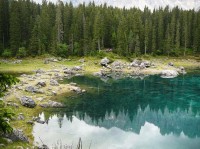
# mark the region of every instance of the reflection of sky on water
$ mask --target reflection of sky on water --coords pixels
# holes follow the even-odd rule
[[[74,115],[72,122],[65,117],[67,116],[63,116],[62,127],[60,128],[58,123],[59,119],[55,114],[49,121],[48,124],[40,124],[36,123],[34,127],[33,133],[35,138],[35,142],[41,143],[39,136],[44,143],[50,146],[54,145],[59,140],[61,140],[62,144],[66,144],[69,145],[73,144],[75,149],[80,136],[83,143],[83,149],[89,148],[91,142],[91,149],[199,149],[200,143],[200,138],[194,138],[192,139],[186,136],[185,136],[183,132],[178,136],[172,134],[162,135],[159,128],[153,124],[149,123],[150,122],[145,122],[144,126],[142,126],[139,134],[134,133],[130,131],[125,131],[116,127],[113,127],[109,129],[102,127],[87,124],[84,120],[80,120]],[[86,117],[87,121],[91,121],[89,117]],[[43,113],[40,117],[44,117]]]
[[[35,124],[34,131],[35,142],[41,143],[39,136],[44,143],[50,145],[54,144],[59,140],[61,140],[63,144],[71,145],[73,143],[75,149],[80,137],[82,138],[84,148],[88,149],[92,140],[92,149],[176,149],[199,149],[200,145],[200,75],[187,74],[189,75],[179,77],[172,79],[163,79],[157,76],[151,76],[144,79],[145,80],[127,78],[118,80],[111,79],[107,82],[104,82],[97,78],[90,76],[82,76],[73,78],[70,80],[65,80],[66,83],[73,82],[77,83],[83,88],[87,90],[87,93],[82,95],[77,95],[58,97],[64,103],[66,107],[61,109],[51,109],[45,110],[41,117],[48,121],[48,125]]]

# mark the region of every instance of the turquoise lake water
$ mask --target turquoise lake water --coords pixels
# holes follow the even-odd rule
[[[111,79],[106,82],[102,81],[101,79],[90,76],[83,76],[75,77],[69,80],[64,80],[67,82],[74,82],[78,84],[83,88],[87,90],[87,94],[79,95],[74,94],[61,99],[65,104],[67,108],[58,109],[54,109],[41,113],[41,117],[46,120],[48,119],[48,123],[44,124],[35,124],[33,130],[33,134],[35,138],[35,143],[41,144],[40,137],[43,142],[51,147],[57,143],[67,145],[66,148],[70,148],[71,144],[75,148],[80,137],[82,139],[83,149],[168,149],[200,149],[200,73],[192,74],[190,74],[172,79],[164,79],[157,76],[150,76],[143,79],[136,79],[128,78],[117,80],[113,80]]]

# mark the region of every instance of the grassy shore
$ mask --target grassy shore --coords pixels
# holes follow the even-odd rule
[[[83,67],[84,67],[84,74],[92,74],[101,70],[103,68],[99,65],[100,59],[106,56],[113,61],[119,60],[125,63],[131,63],[129,62],[135,58],[129,58],[129,59],[112,54],[108,54],[103,56],[95,57],[86,57],[82,58],[78,57],[71,57],[67,59],[60,61],[56,62],[52,62],[48,64],[44,64],[44,59],[50,56],[37,57],[35,58],[26,58],[22,59],[22,63],[18,64],[14,64],[11,62],[16,60],[10,58],[8,63],[0,63],[0,73],[20,74],[24,73],[26,74],[30,74],[34,75],[34,70],[41,69],[46,71],[56,69],[61,70],[65,67],[79,66],[83,64],[78,60],[83,59],[85,60]],[[17,117],[20,113],[24,113],[25,120],[15,120],[10,123],[15,128],[22,129],[27,136],[30,140],[30,144],[23,143],[19,142],[15,142],[7,145],[7,148],[14,148],[17,146],[32,148],[33,139],[32,130],[33,126],[26,123],[29,120],[34,116],[38,116],[38,114],[42,112],[43,109],[39,106],[37,106],[33,109],[31,109],[21,106],[19,99],[18,101],[18,96],[26,95],[31,97],[35,99],[42,98],[46,101],[53,98],[55,100],[57,99],[51,96],[36,94],[28,93],[23,90],[17,90],[14,88],[9,89],[9,95],[5,97],[5,102],[13,102],[18,104],[20,108],[11,108]],[[199,68],[200,66],[200,60],[198,57],[176,58],[160,57],[155,57],[145,56],[139,58],[141,59],[151,61],[156,66],[154,67],[142,70],[142,73],[147,74],[158,74],[161,70],[166,69],[174,69],[170,67],[168,65],[169,62],[175,63],[173,64],[177,67],[184,66],[186,70],[190,69]],[[61,85],[60,88],[52,87],[51,88],[56,91],[58,95],[64,93],[70,92],[69,85]],[[30,80],[29,85],[35,85],[37,80],[31,82]],[[47,87],[43,89],[45,92],[49,89],[49,84],[47,84]],[[28,81],[21,77],[17,77],[22,81]],[[36,100],[37,105],[42,102]],[[0,141],[4,143],[4,141],[0,139]],[[130,70],[124,70],[128,72]],[[10,108],[12,107],[7,107]]]

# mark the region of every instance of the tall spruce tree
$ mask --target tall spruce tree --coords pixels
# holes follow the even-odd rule
[[[21,20],[20,15],[21,11],[19,6],[19,2],[15,1],[11,1],[10,8],[10,47],[12,51],[13,54],[15,55],[17,52],[21,44],[21,29],[20,22]]]

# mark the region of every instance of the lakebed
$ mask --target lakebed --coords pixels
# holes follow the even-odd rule
[[[33,119],[38,117],[42,112],[47,110],[51,107],[56,108],[66,107],[61,99],[62,96],[69,97],[74,94],[80,97],[87,93],[89,89],[85,86],[79,86],[79,82],[75,83],[71,80],[73,82],[62,83],[64,79],[69,79],[72,77],[77,76],[78,77],[84,75],[98,75],[99,78],[105,82],[111,77],[115,79],[121,79],[128,76],[125,74],[129,74],[128,78],[137,78],[144,79],[145,76],[150,75],[160,74],[164,70],[177,70],[181,66],[185,67],[186,71],[187,71],[193,68],[199,68],[200,64],[197,60],[193,59],[189,59],[185,60],[181,59],[165,58],[161,58],[149,59],[143,61],[150,61],[152,65],[148,68],[138,69],[138,67],[134,67],[128,68],[130,62],[125,59],[115,59],[112,61],[119,61],[123,64],[121,68],[114,71],[117,72],[117,77],[111,75],[99,76],[99,72],[110,72],[110,68],[103,67],[100,65],[101,59],[99,58],[83,58],[79,59],[75,58],[58,60],[57,58],[51,58],[45,65],[45,58],[37,58],[25,59],[18,63],[11,63],[16,60],[10,60],[0,65],[0,71],[8,73],[21,74],[17,76],[21,82],[11,88],[8,93],[3,99],[7,103],[8,107],[12,108],[16,115],[16,119],[10,122],[15,129],[21,129],[27,137],[30,143],[25,143],[15,142],[11,144],[6,144],[7,148],[11,148],[19,146],[34,147],[33,142],[34,144],[33,127],[32,123],[37,126],[46,121],[42,119],[40,121]],[[33,108],[29,108],[22,106],[20,98],[25,97],[23,96],[29,97],[34,100],[35,104],[38,105]],[[123,72],[124,75],[120,76],[119,73]],[[46,83],[43,87],[42,83]]]

